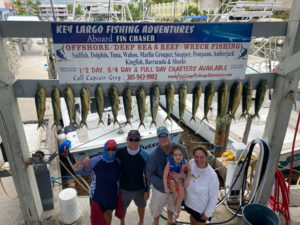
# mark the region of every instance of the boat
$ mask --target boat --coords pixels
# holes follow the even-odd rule
[[[64,134],[67,139],[71,141],[71,146],[70,153],[76,158],[89,156],[101,153],[105,142],[109,139],[115,139],[119,147],[127,146],[126,138],[129,131],[132,130],[139,130],[141,137],[141,141],[140,148],[150,152],[157,144],[157,129],[155,125],[150,126],[152,119],[150,112],[150,102],[148,97],[146,101],[146,115],[144,121],[145,127],[141,126],[139,129],[140,120],[138,116],[138,111],[135,97],[133,97],[131,126],[130,124],[125,125],[126,120],[122,100],[121,100],[119,105],[118,120],[120,122],[120,126],[112,123],[108,125],[106,122],[109,116],[112,120],[112,114],[111,107],[105,108],[102,118],[105,124],[98,124],[99,118],[97,112],[92,112],[88,114],[87,121],[88,128],[85,127],[76,129],[69,129],[69,125],[64,127]],[[172,141],[179,142],[180,135],[183,131],[174,120],[164,122],[164,120],[167,115],[163,109],[159,108],[156,120],[158,127],[163,125],[167,127],[170,132]],[[64,99],[62,99],[61,103],[63,122],[66,125],[70,123],[66,105]],[[77,113],[77,123],[79,124],[81,117],[78,109]]]

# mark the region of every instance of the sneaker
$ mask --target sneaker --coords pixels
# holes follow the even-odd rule
[[[166,225],[176,225],[176,223],[169,223],[169,220],[168,222],[167,220]]]

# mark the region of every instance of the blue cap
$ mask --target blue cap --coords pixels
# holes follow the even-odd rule
[[[158,128],[157,131],[157,135],[159,138],[163,137],[167,137],[169,135],[169,131],[168,130],[165,126],[162,126]]]
[[[69,140],[64,140],[63,142],[58,148],[59,153],[64,153],[65,149],[65,146],[67,150],[68,149],[71,147],[71,141]]]

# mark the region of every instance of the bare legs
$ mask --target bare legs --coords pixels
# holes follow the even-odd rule
[[[137,208],[138,213],[139,217],[139,225],[144,225],[144,220],[145,208]],[[120,225],[125,225],[125,222],[126,210],[124,210],[124,216],[120,221]]]
[[[112,217],[112,210],[106,210],[103,214],[106,222],[108,224],[106,225],[111,225]]]

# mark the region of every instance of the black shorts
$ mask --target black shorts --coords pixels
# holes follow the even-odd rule
[[[197,222],[202,222],[200,223],[206,222],[206,220],[202,220],[201,218],[203,214],[204,213],[200,213],[190,208],[184,204],[185,211],[191,215]],[[210,218],[209,219],[210,221]]]

